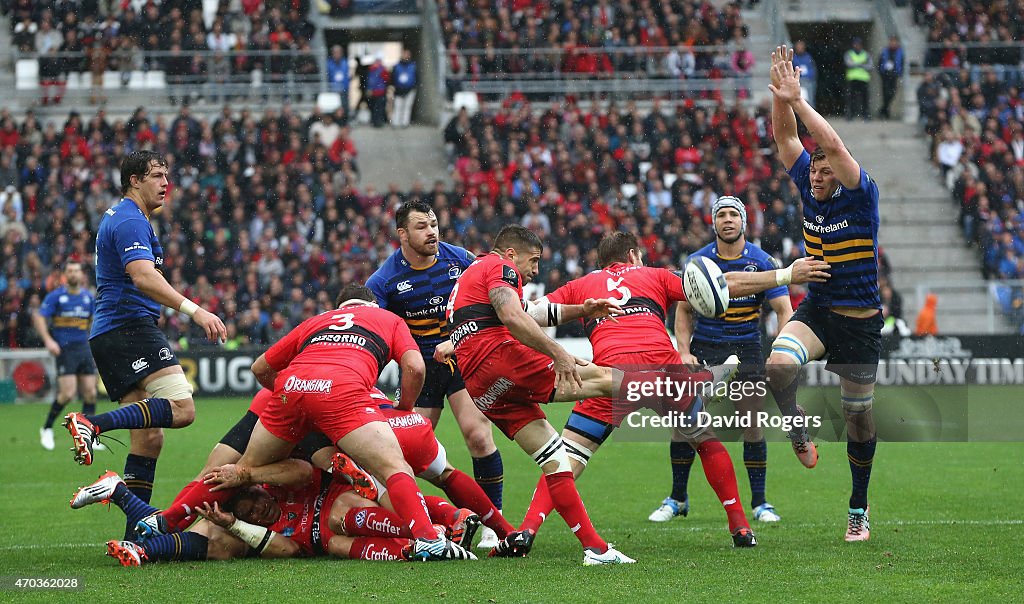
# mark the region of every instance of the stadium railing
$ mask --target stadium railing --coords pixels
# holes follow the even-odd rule
[[[950,281],[925,282],[917,285],[915,293],[916,301],[914,305],[904,305],[909,308],[921,308],[928,294],[933,293],[938,296],[937,313],[942,314],[970,314],[975,317],[981,315],[985,317],[986,329],[984,333],[993,334],[1006,334],[1005,325],[1000,319],[1006,318],[1019,333],[1023,333],[1024,323],[1024,280],[994,280],[988,282],[985,307],[981,308],[967,308],[963,307],[943,308],[943,298],[963,294],[977,294],[978,287]]]

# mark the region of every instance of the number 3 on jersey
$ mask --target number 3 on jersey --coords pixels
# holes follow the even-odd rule
[[[354,323],[354,313],[345,313],[343,314],[333,315],[330,319],[337,321],[338,325],[330,325],[328,329],[341,331],[350,329]]]

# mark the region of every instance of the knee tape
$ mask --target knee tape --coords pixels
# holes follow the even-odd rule
[[[568,457],[576,460],[585,467],[586,467],[594,452],[581,444],[570,440],[563,440],[564,445]]]
[[[553,461],[557,463],[557,467],[556,472],[571,471],[571,466],[567,452],[564,443],[558,434],[554,434],[541,448],[531,455],[537,465],[542,468],[547,463]]]
[[[841,389],[841,404],[844,411],[849,414],[861,414],[870,411],[873,405],[873,392],[866,394],[860,393],[856,394],[848,393],[845,389]]]
[[[808,351],[801,341],[790,335],[780,335],[774,341],[772,345],[772,353],[778,352],[787,356],[795,360],[798,365],[803,365],[807,364],[809,355]]]
[[[169,400],[182,400],[191,398],[194,390],[183,373],[175,373],[156,378],[150,382],[145,386],[145,390],[154,398],[163,398]]]
[[[437,445],[438,451],[436,456],[427,468],[417,476],[429,481],[439,477],[444,471],[447,466],[446,450],[438,440]]]

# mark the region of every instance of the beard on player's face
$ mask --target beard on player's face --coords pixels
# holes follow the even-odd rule
[[[740,240],[743,236],[743,232],[737,229],[738,230],[734,230],[727,234],[718,234],[718,238],[723,242],[727,244],[731,244],[736,242]]]

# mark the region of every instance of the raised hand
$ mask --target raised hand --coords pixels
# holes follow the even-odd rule
[[[787,103],[793,103],[800,100],[801,96],[800,87],[800,73],[792,64],[793,51],[785,46],[780,46],[772,54],[772,64],[770,72],[771,83],[768,87],[778,100]]]

